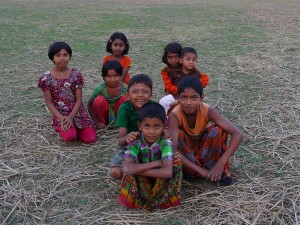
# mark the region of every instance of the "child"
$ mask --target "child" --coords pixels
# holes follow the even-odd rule
[[[180,79],[185,76],[193,76],[197,77],[201,80],[203,87],[206,87],[208,83],[208,75],[200,72],[196,67],[197,53],[195,49],[188,47],[182,49],[181,45],[175,42],[169,44],[166,46],[162,60],[167,66],[161,72],[162,76],[165,86],[165,95],[159,102],[165,109],[165,110],[168,115],[168,111],[173,108],[172,106],[177,103],[177,85]]]
[[[154,209],[155,208],[167,208],[179,205],[181,198],[180,191],[182,175],[182,162],[178,153],[173,155],[171,139],[163,139],[163,132],[166,116],[164,108],[159,103],[146,103],[138,112],[139,120],[138,127],[142,134],[139,138],[132,142],[125,153],[124,168],[124,172],[125,176],[122,182],[121,189],[121,193],[118,198],[119,202],[127,207],[132,208]]]
[[[119,132],[119,144],[116,155],[112,158],[111,163],[111,169],[110,174],[112,178],[117,179],[122,179],[123,173],[121,167],[125,152],[129,143],[137,138],[139,134],[138,130],[138,116],[137,112],[141,109],[141,107],[149,101],[152,95],[152,81],[150,77],[146,75],[142,74],[137,75],[133,76],[128,85],[127,89],[127,93],[128,101],[124,102],[120,107],[118,111],[116,122]]]
[[[237,150],[242,140],[242,132],[228,120],[220,115],[214,108],[203,102],[203,90],[201,82],[196,78],[188,76],[181,79],[178,84],[178,99],[179,105],[175,107],[169,116],[169,130],[173,143],[173,151],[180,151],[183,161],[184,171],[184,177],[188,178],[203,177],[213,181],[222,181],[224,185],[230,185],[232,182],[232,178],[229,172],[229,159],[233,153]],[[231,139],[227,147],[227,133],[231,134]],[[215,123],[209,127],[209,122]]]
[[[84,80],[82,75],[78,69],[68,67],[68,64],[72,56],[72,51],[70,47],[67,43],[59,41],[60,42],[54,42],[49,48],[48,55],[55,65],[53,69],[45,73],[38,79],[38,85],[43,91],[43,93],[47,107],[53,115],[52,123],[55,130],[65,142],[69,142],[75,140],[78,136],[85,144],[90,144],[96,142],[96,131],[94,122],[89,118],[87,110],[84,107],[82,101],[82,91]]]
[[[115,60],[119,61],[123,69],[121,80],[123,83],[128,84],[128,83],[130,79],[129,71],[131,64],[131,59],[129,56],[125,56],[128,54],[129,49],[129,45],[127,37],[122,33],[120,32],[116,32],[111,35],[111,36],[108,41],[106,47],[106,51],[112,55],[107,55],[103,57],[102,62],[102,64],[110,60]]]
[[[115,60],[111,60],[113,61],[108,61],[103,65],[102,70],[102,77],[104,81],[96,87],[93,93],[88,102],[88,110],[92,119],[96,122],[97,128],[102,129],[108,124],[113,127],[115,122],[115,117],[121,104],[127,100],[126,91],[127,85],[121,82],[122,70],[121,64]]]

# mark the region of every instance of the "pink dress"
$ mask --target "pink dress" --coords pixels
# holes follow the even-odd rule
[[[38,80],[38,87],[42,89],[43,91],[50,90],[52,97],[53,104],[56,108],[62,115],[66,116],[70,114],[75,104],[76,100],[76,88],[82,88],[84,81],[83,77],[79,70],[72,67],[70,75],[67,79],[58,79],[53,76],[50,71],[45,72]],[[74,126],[79,129],[90,127],[95,127],[94,121],[90,118],[88,113],[86,109],[82,103],[78,112],[75,116],[73,122]],[[57,118],[53,116],[52,123],[54,128],[57,133],[60,126],[60,122]]]

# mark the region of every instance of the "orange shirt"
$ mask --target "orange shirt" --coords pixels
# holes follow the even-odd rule
[[[127,67],[130,68],[131,64],[131,58],[129,56],[125,55],[124,55],[120,62],[121,65],[123,69]],[[103,57],[102,61],[102,65],[106,62],[112,60],[112,59],[111,55],[107,55]],[[129,80],[130,80],[130,76],[128,72],[125,76],[124,82],[122,83],[128,84]]]
[[[174,113],[178,120],[178,127],[179,129],[184,131],[187,134],[192,137],[195,137],[201,135],[205,130],[208,124],[208,111],[209,105],[205,103],[201,102],[199,105],[197,115],[195,126],[191,128],[189,127],[187,122],[186,120],[186,116],[182,110],[181,111],[181,106],[179,105],[174,108],[172,112]]]
[[[170,75],[170,68],[167,66],[161,70],[161,73],[162,77],[165,87],[165,92],[168,92],[168,94],[172,94],[176,95],[178,90],[177,91],[177,86],[172,83]],[[204,73],[199,71],[201,75],[200,79],[201,82],[204,89],[208,84],[209,80],[208,75]]]

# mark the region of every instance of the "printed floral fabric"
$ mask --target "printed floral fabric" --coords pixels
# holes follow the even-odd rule
[[[76,88],[83,88],[84,80],[82,75],[78,69],[72,68],[70,75],[67,79],[58,79],[53,76],[50,71],[45,72],[38,80],[38,87],[42,89],[43,91],[50,90],[52,97],[53,104],[56,108],[62,115],[66,116],[70,114],[75,104],[76,100]],[[78,112],[75,116],[73,122],[75,127],[81,129],[88,127],[95,127],[94,123],[91,119],[86,109],[82,103]],[[52,123],[53,127],[57,132],[61,125],[59,120],[53,116]]]

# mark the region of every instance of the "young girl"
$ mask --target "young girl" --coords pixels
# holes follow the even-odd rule
[[[181,198],[180,191],[182,175],[182,162],[178,154],[174,154],[172,150],[172,142],[168,139],[163,139],[162,136],[166,117],[164,109],[159,103],[146,103],[138,112],[139,121],[138,126],[142,134],[134,141],[129,145],[128,149],[125,153],[124,170],[124,178],[121,187],[121,193],[118,198],[119,202],[127,207],[132,208],[154,209],[155,208],[167,208],[179,205]]]
[[[187,54],[185,50],[190,48],[184,48],[184,50],[182,53],[182,46],[178,43],[174,42],[169,44],[165,47],[164,54],[162,57],[162,61],[168,66],[161,70],[161,73],[165,87],[165,95],[159,102],[165,109],[165,110],[168,115],[168,111],[173,108],[172,106],[177,103],[177,82],[186,74],[182,74],[182,68],[187,66],[187,64],[183,65],[182,58]],[[196,74],[200,79],[202,83],[203,87],[206,87],[208,83],[208,75],[201,72],[197,69],[194,61],[194,66],[192,70],[188,69],[187,74],[195,70],[197,74]],[[196,55],[197,57],[197,52]]]
[[[203,91],[201,83],[197,78],[187,76],[181,79],[178,84],[178,99],[179,105],[175,107],[169,116],[169,132],[173,142],[173,151],[179,151],[182,157],[184,169],[183,171],[186,178],[204,177],[212,181],[222,181],[224,185],[230,185],[232,182],[232,178],[229,172],[229,159],[233,153],[237,150],[242,140],[242,132],[228,120],[220,115],[214,108],[203,102]],[[227,136],[228,132],[231,136],[230,142],[227,147]]]
[[[102,70],[102,77],[104,82],[98,85],[95,89],[93,93],[88,102],[88,110],[92,119],[96,122],[97,128],[102,129],[108,124],[111,126],[114,126],[116,116],[119,108],[121,104],[127,100],[126,91],[127,85],[121,82],[122,71],[122,67],[120,63],[115,60],[111,60],[113,61],[108,61],[103,65]]]
[[[111,36],[108,41],[106,47],[106,51],[112,55],[107,55],[103,57],[102,62],[102,64],[110,60],[115,60],[119,61],[123,69],[121,80],[123,83],[128,84],[128,83],[130,79],[129,71],[131,64],[131,59],[129,56],[125,56],[128,54],[129,48],[129,43],[127,38],[123,33],[119,32],[114,32]]]
[[[55,65],[51,71],[47,71],[44,75],[39,78],[38,85],[43,91],[43,93],[47,107],[53,115],[53,126],[56,132],[58,132],[62,139],[67,142],[75,140],[78,136],[84,143],[90,144],[96,142],[96,131],[94,127],[95,125],[93,121],[89,118],[88,113],[84,107],[82,101],[82,89],[84,81],[83,77],[79,70],[73,68],[69,68],[68,64],[72,56],[72,51],[70,47],[67,43],[59,41],[60,42],[54,42],[49,48],[48,55]]]

